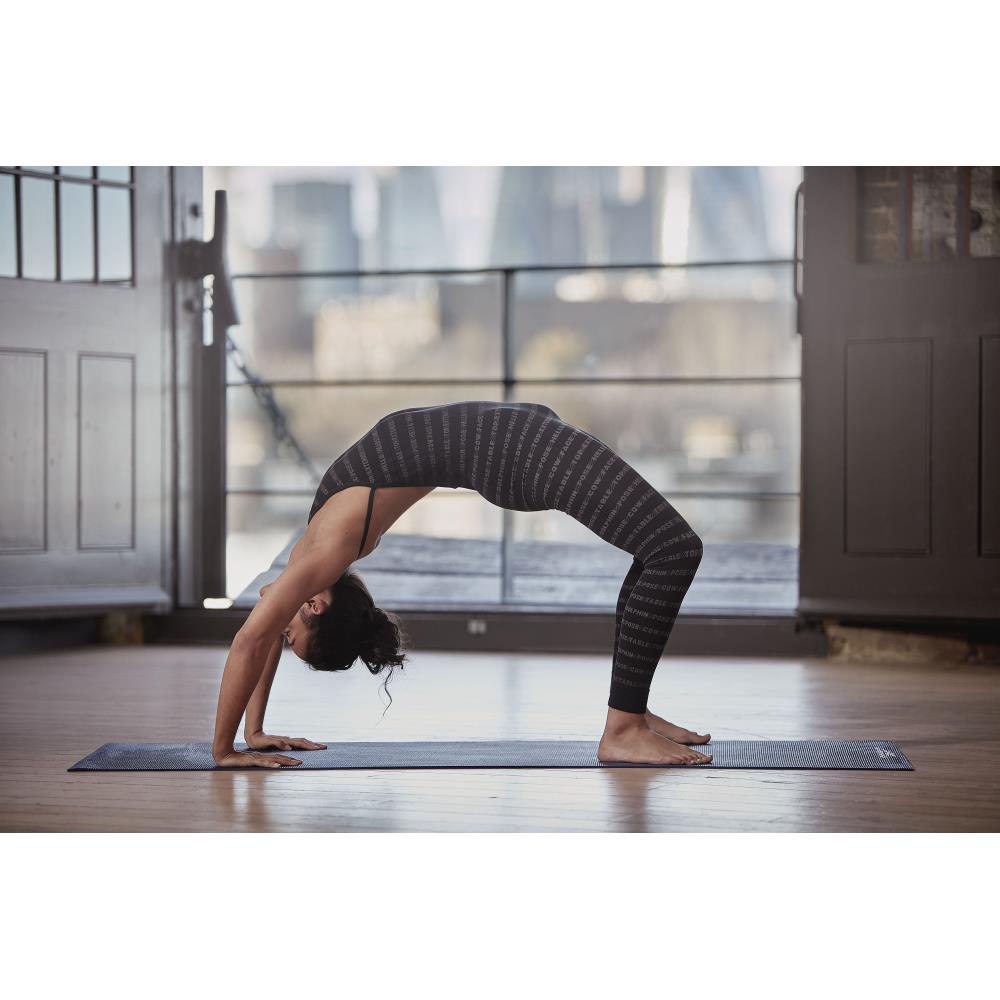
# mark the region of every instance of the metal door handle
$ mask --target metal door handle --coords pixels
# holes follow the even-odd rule
[[[224,330],[239,323],[239,319],[229,271],[226,245],[227,231],[227,193],[223,190],[217,190],[214,197],[215,207],[214,233],[210,241],[188,239],[178,245],[178,272],[181,277],[192,279],[202,279],[209,275],[213,275],[212,298],[213,320]]]
[[[804,278],[804,265],[800,253],[801,248],[799,235],[800,225],[803,219],[802,210],[804,203],[804,190],[805,182],[804,180],[796,187],[793,217],[794,232],[793,237],[793,294],[796,304],[796,332],[802,335],[801,308],[803,299],[801,274]]]

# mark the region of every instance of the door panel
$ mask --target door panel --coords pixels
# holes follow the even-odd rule
[[[845,482],[846,551],[851,554],[927,554],[930,550],[930,397],[931,345],[929,340],[901,340],[846,343],[845,401],[846,435]],[[891,395],[886,392],[887,384],[896,387]]]
[[[46,356],[45,352],[23,349],[0,349],[0,456],[3,472],[0,482],[0,552],[40,552],[46,549],[45,497],[46,493]]]
[[[18,175],[17,182],[30,190],[22,197],[21,274],[44,272],[48,280],[0,277],[0,462],[4,471],[0,488],[0,614],[122,605],[170,607],[170,568],[168,559],[171,404],[169,278],[166,267],[170,216],[168,167],[136,167],[131,188],[126,167],[118,169],[116,187],[103,187],[94,177],[81,181],[61,181]]]
[[[78,543],[79,549],[133,549],[135,545],[135,359],[133,355],[79,354],[78,381],[78,452],[77,456],[79,501]]]
[[[980,503],[981,521],[981,555],[995,557],[1000,556],[1000,335],[980,338],[981,379],[980,402],[981,406],[980,423],[982,438],[980,461],[982,470]]]
[[[970,214],[970,168],[889,168],[806,168],[803,228],[802,501],[800,568],[800,612],[807,615],[839,614],[888,618],[994,618],[1000,616],[1000,562],[996,557],[997,440],[995,347],[1000,331],[1000,257],[972,256],[970,232],[983,227]]]

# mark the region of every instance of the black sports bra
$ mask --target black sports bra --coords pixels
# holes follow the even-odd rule
[[[372,486],[370,490],[363,535],[357,558],[360,558],[368,533],[373,505],[374,495],[376,487]]]

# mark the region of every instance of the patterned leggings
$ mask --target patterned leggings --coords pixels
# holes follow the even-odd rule
[[[479,416],[472,474],[477,491],[496,505],[521,510],[556,509],[568,514],[609,543],[634,556],[618,597],[609,707],[628,712],[644,713],[653,676],[681,605],[704,553],[701,539],[675,508],[637,471],[598,438],[562,420],[550,408],[537,404],[523,404],[520,416],[489,411]],[[487,434],[491,445],[503,441],[505,447],[486,450]],[[490,461],[480,464],[480,442]],[[533,410],[525,419],[524,408]]]

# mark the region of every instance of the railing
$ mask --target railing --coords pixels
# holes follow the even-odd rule
[[[233,282],[317,279],[370,279],[374,278],[499,276],[501,283],[500,332],[502,353],[502,378],[447,378],[280,379],[266,380],[253,375],[244,361],[237,364],[245,380],[225,383],[227,387],[250,384],[270,419],[275,434],[289,443],[301,464],[319,485],[319,474],[293,436],[270,390],[286,386],[335,388],[340,387],[440,386],[502,384],[503,401],[512,401],[516,386],[533,384],[556,385],[587,384],[739,384],[801,382],[801,375],[675,376],[573,376],[536,378],[515,376],[513,349],[513,307],[516,277],[521,274],[602,271],[647,271],[713,269],[760,267],[788,267],[791,285],[795,279],[793,258],[674,264],[657,263],[627,264],[532,265],[512,267],[405,269],[386,269],[355,271],[337,270],[297,272],[249,272],[234,274]],[[513,577],[510,549],[513,532],[513,511],[502,510],[501,558],[502,602],[512,601]],[[694,497],[764,499],[799,497],[801,491],[670,490],[671,497]],[[224,492],[226,497],[233,495],[269,495],[314,497],[315,489],[252,489],[230,488],[227,483]],[[238,357],[239,349],[230,339],[226,348]]]

